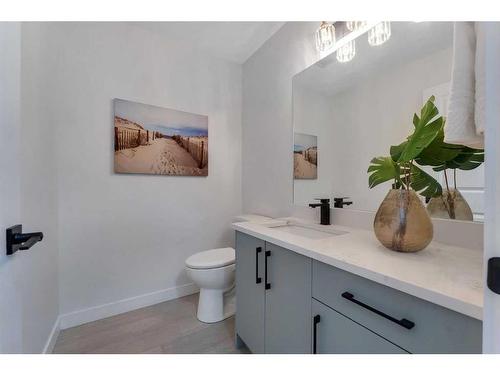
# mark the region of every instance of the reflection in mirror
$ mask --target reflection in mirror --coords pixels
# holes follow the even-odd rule
[[[317,162],[318,158],[317,153],[317,136],[308,134],[294,133],[294,179],[317,179]]]
[[[333,53],[294,77],[293,85],[294,161],[294,204],[306,205],[316,198],[350,197],[354,204],[349,207],[357,210],[376,211],[390,188],[390,182],[369,189],[367,169],[373,157],[388,155],[390,146],[401,144],[413,131],[412,119],[414,113],[418,113],[425,102],[433,95],[440,115],[446,116],[452,63],[453,23],[447,22],[392,22],[391,38],[380,46],[370,46],[366,33],[356,39],[356,55],[350,62],[340,63]],[[448,187],[453,190],[454,182],[472,211],[474,220],[482,220],[484,209],[484,170],[482,165],[472,170],[448,170]],[[421,167],[437,180],[446,192],[446,182],[443,172],[436,172],[430,167]],[[448,218],[447,214],[435,212],[431,216]],[[457,219],[473,219],[457,215]],[[336,25],[337,31],[343,25]]]

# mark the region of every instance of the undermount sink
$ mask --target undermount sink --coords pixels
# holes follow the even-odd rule
[[[295,224],[291,223],[272,227],[270,228],[283,232],[290,233],[290,234],[310,239],[323,239],[340,235],[348,233],[344,231],[335,230],[330,228],[327,230],[319,230]]]

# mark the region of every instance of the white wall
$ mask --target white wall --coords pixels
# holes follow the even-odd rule
[[[21,25],[17,23],[0,23],[0,49],[2,57],[0,64],[0,119],[2,134],[0,138],[1,168],[4,177],[0,181],[0,216],[2,237],[6,228],[22,222],[24,231],[43,231],[45,235],[43,242],[37,244],[28,251],[20,251],[8,257],[4,253],[5,249],[1,248],[0,259],[0,353],[38,353],[44,350],[58,316],[57,250],[56,235],[55,184],[52,149],[49,134],[51,130],[48,122],[41,121],[39,116],[25,116],[21,110],[22,106],[30,107],[33,113],[43,110],[38,105],[37,98],[30,95],[30,87],[42,84],[37,78],[44,75],[31,71],[30,61],[36,50],[24,51]],[[1,243],[5,243],[3,237]]]
[[[318,57],[314,43],[314,31],[318,26],[318,22],[292,22],[286,24],[263,45],[243,66],[243,135],[242,139],[243,161],[243,211],[275,216],[291,214],[293,196],[292,119],[292,77],[316,61]]]
[[[28,333],[24,332],[25,351],[38,352],[47,339],[59,313],[58,269],[59,265],[58,255],[57,220],[57,193],[55,159],[55,137],[51,114],[52,110],[46,103],[47,93],[50,89],[52,79],[43,65],[38,63],[45,52],[43,44],[33,46],[25,37],[25,23],[22,27],[22,61],[21,88],[22,92],[21,111],[22,128],[21,135],[21,219],[24,231],[41,231],[45,234],[43,241],[37,244],[26,254],[27,268],[24,272],[32,277],[22,278],[29,293],[25,293],[23,319],[28,328]],[[43,38],[43,30],[40,30],[39,38]]]
[[[34,89],[33,96],[44,96],[43,106],[49,110],[40,112],[45,120],[51,122],[57,174],[60,264],[60,313],[65,314],[158,291],[161,296],[194,290],[190,283],[184,272],[184,261],[190,255],[201,250],[233,244],[233,234],[229,227],[232,218],[241,211],[241,66],[199,54],[189,48],[129,24],[117,23],[25,24],[25,44],[31,48],[43,47],[36,62],[50,79]],[[113,173],[112,98],[120,98],[207,115],[209,119],[209,177],[183,177],[144,175],[119,175]]]

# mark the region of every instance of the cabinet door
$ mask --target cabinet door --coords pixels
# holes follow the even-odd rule
[[[312,298],[312,304],[313,348],[315,340],[317,354],[390,354],[407,353],[406,351],[351,320]],[[319,316],[319,321],[315,324],[314,317]]]
[[[311,298],[312,264],[311,259],[272,244],[266,242],[267,264],[268,271],[267,278],[270,288],[266,290],[265,347],[266,353],[311,353]]]
[[[252,353],[264,353],[264,331],[265,327],[264,323],[265,305],[264,274],[264,262],[265,242],[258,239],[236,231],[236,303],[237,307],[236,318],[236,333],[239,337],[245,343]],[[257,277],[261,278],[259,283]]]

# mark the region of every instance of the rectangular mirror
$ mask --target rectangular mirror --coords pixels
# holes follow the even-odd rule
[[[347,62],[338,62],[335,51],[293,78],[294,178],[294,204],[307,205],[317,198],[349,197],[353,204],[347,208],[375,212],[390,188],[390,182],[369,189],[367,169],[373,157],[389,155],[389,148],[404,141],[413,130],[413,113],[419,113],[424,103],[433,95],[440,115],[446,116],[452,65],[453,26],[452,22],[391,22],[391,37],[385,43],[375,46],[370,45],[366,32],[355,39],[355,57]],[[473,215],[455,219],[482,221],[484,212],[484,169],[482,165],[472,170],[448,170],[446,180],[443,172],[436,172],[430,167],[421,167],[440,183],[444,190],[456,187],[470,207]],[[345,27],[344,23],[336,23],[337,40]],[[434,213],[434,217],[449,218],[448,214]]]

